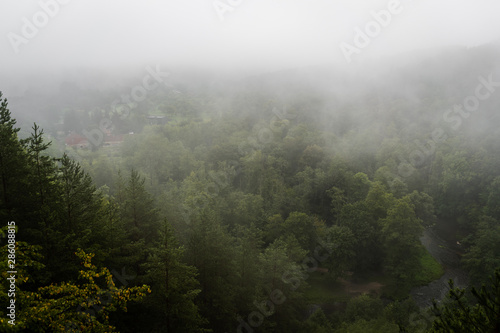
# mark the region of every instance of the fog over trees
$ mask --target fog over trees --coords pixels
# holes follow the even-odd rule
[[[500,325],[500,41],[499,5],[494,1],[327,1],[192,1],[183,4],[173,1],[42,1],[1,3],[0,33],[0,163],[1,331],[15,332],[499,332]]]

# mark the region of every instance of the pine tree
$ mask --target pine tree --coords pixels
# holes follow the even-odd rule
[[[500,269],[497,269],[490,279],[491,283],[487,288],[484,284],[480,290],[472,287],[471,293],[475,300],[475,304],[471,305],[465,297],[466,293],[464,289],[454,288],[453,280],[449,281],[450,290],[447,299],[442,305],[438,306],[434,301],[433,308],[434,313],[437,317],[434,322],[430,332],[434,333],[493,333],[500,332]]]
[[[60,174],[59,180],[62,187],[61,200],[61,212],[64,223],[62,227],[65,232],[73,234],[79,232],[80,246],[84,246],[89,240],[87,238],[92,231],[89,229],[96,224],[96,212],[98,211],[99,205],[96,195],[96,190],[91,178],[82,168],[79,164],[64,154],[61,160]]]
[[[43,154],[50,146],[51,142],[47,143],[44,142],[43,133],[44,135],[43,129],[41,130],[39,126],[35,123],[32,128],[33,131],[29,140],[28,150],[27,151],[33,167],[33,182],[36,189],[36,194],[38,198],[38,202],[41,207],[47,204],[47,197],[52,190],[55,173],[55,168],[54,159],[48,156]]]
[[[212,211],[207,210],[198,220],[194,222],[186,252],[188,262],[196,267],[199,273],[198,277],[201,287],[201,292],[198,301],[201,314],[209,320],[211,328],[218,332],[233,330],[232,321],[236,315],[236,292],[235,287],[237,279],[237,273],[235,260],[236,255],[234,249],[234,240],[228,232],[225,227],[221,226],[220,222]]]
[[[46,143],[43,137],[44,131],[35,123],[32,128],[33,132],[28,140],[27,151],[27,155],[29,163],[28,188],[29,198],[24,204],[27,220],[30,221],[30,240],[35,244],[39,244],[43,246],[43,253],[47,264],[53,269],[52,263],[57,265],[60,262],[56,254],[56,248],[61,239],[60,218],[57,213],[59,207],[60,195],[60,184],[56,181],[57,177],[57,172],[55,159],[45,154],[51,143],[51,142]],[[60,272],[53,272],[56,276]]]
[[[2,99],[2,94],[0,91],[0,219],[3,226],[9,220],[16,220],[21,221],[21,216],[25,213],[20,208],[27,197],[26,189],[28,184],[28,167],[26,150],[27,144],[27,140],[19,140],[17,135],[20,129],[15,127],[16,120],[11,118],[11,113],[7,107],[8,105],[7,99]]]
[[[138,241],[142,238],[148,242],[152,240],[157,233],[159,222],[159,216],[158,211],[154,205],[154,201],[149,193],[145,190],[145,179],[140,176],[137,170],[132,170],[126,187],[124,190],[123,198],[123,202],[119,202],[120,205],[121,217],[124,221],[126,229],[129,230],[129,236],[131,241]]]
[[[111,255],[110,264],[115,265],[129,267],[132,269],[133,273],[138,275],[137,281],[141,281],[145,273],[144,269],[140,266],[147,260],[147,249],[157,238],[160,220],[158,211],[155,207],[153,198],[146,190],[144,185],[145,181],[136,170],[132,170],[124,188],[120,188],[117,193],[118,215],[119,220],[116,222],[123,230],[123,235],[117,238],[117,247],[110,249]]]
[[[164,221],[162,229],[159,233],[159,239],[151,249],[145,267],[147,272],[145,279],[152,287],[153,292],[145,305],[156,317],[155,323],[150,327],[150,331],[161,332],[199,332],[203,331],[201,327],[206,322],[198,312],[198,308],[195,303],[195,299],[200,292],[199,283],[196,278],[197,274],[196,268],[183,262],[184,248],[179,245],[168,222]]]

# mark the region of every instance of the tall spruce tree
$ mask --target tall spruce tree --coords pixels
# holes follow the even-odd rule
[[[119,177],[120,185],[116,194],[118,209],[118,219],[117,223],[124,231],[114,240],[116,247],[110,249],[111,255],[109,259],[109,265],[131,268],[134,274],[138,275],[137,283],[144,277],[145,271],[142,265],[147,259],[148,254],[147,250],[158,237],[158,232],[160,224],[160,219],[158,210],[155,206],[152,196],[147,192],[144,184],[145,180],[136,170],[132,170],[127,181],[123,181],[123,178]]]
[[[53,189],[53,182],[56,172],[55,167],[54,158],[43,154],[50,146],[51,142],[46,143],[43,137],[44,131],[35,123],[32,128],[33,131],[29,140],[28,149],[28,153],[33,170],[32,169],[33,186],[36,190],[36,193],[38,204],[42,207],[47,204],[48,198]]]
[[[129,230],[129,237],[131,241],[138,241],[142,238],[148,242],[156,237],[159,224],[159,215],[158,211],[155,207],[153,197],[146,191],[145,184],[145,179],[139,175],[138,170],[131,170],[130,176],[124,189],[124,193],[119,195],[122,199],[122,202],[119,202],[120,207],[121,217],[124,221],[126,229]]]
[[[145,306],[148,312],[152,313],[155,319],[152,323],[148,323],[149,329],[156,332],[203,332],[202,326],[207,322],[199,314],[195,299],[200,292],[199,283],[196,278],[197,274],[196,267],[183,263],[184,248],[179,245],[173,231],[166,220],[159,232],[159,239],[150,250],[147,262],[144,265],[146,272],[145,281],[152,286],[153,294],[145,301]]]
[[[188,262],[193,265],[198,269],[199,274],[198,278],[201,286],[201,292],[198,301],[201,314],[209,320],[211,328],[218,332],[222,332],[229,331],[234,329],[232,320],[236,317],[236,277],[237,273],[236,264],[236,254],[234,250],[234,239],[221,224],[214,212],[207,209],[194,223],[188,243],[186,253]]]
[[[16,220],[21,221],[21,217],[24,212],[20,208],[27,197],[26,188],[28,184],[28,167],[26,150],[27,140],[18,140],[18,133],[20,129],[15,127],[16,120],[12,118],[9,109],[7,108],[8,104],[7,99],[2,99],[2,94],[0,91],[0,219],[3,225],[9,220]]]

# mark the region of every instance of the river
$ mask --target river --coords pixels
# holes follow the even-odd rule
[[[439,279],[435,280],[427,285],[411,289],[411,295],[419,307],[424,308],[432,306],[432,300],[441,301],[446,295],[449,289],[448,283],[449,279],[453,279],[455,287],[465,288],[469,282],[468,275],[460,266],[460,257],[457,251],[457,245],[444,240],[439,236],[433,228],[426,228],[420,240],[423,245],[427,250],[444,268],[444,275]]]

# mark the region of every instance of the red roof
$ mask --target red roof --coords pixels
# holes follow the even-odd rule
[[[86,145],[88,144],[88,140],[84,137],[78,134],[73,132],[65,138],[65,143],[70,146],[79,145],[83,144]]]

